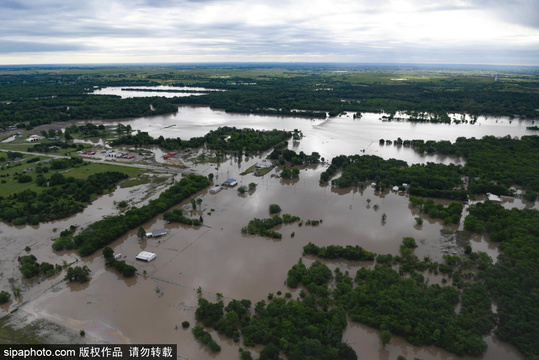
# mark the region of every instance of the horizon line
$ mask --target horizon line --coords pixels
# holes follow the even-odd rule
[[[478,63],[422,63],[400,62],[353,62],[295,61],[202,61],[200,62],[122,62],[100,63],[70,63],[18,64],[0,65],[0,69],[19,68],[51,68],[70,67],[74,68],[81,67],[115,67],[138,66],[144,67],[159,66],[169,67],[178,66],[202,66],[235,65],[268,66],[283,65],[311,66],[318,65],[345,66],[416,66],[425,66],[430,67],[439,66],[450,67],[448,66],[461,67],[490,67],[539,68],[539,64],[500,64]]]

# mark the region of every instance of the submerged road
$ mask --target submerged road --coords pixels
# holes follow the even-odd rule
[[[96,159],[89,158],[85,157],[80,157],[85,161],[89,162],[124,166],[138,168],[152,171],[161,172],[171,173],[192,174],[196,174],[194,171],[171,166],[143,164],[128,163],[114,160]],[[5,152],[17,152],[22,154],[26,154],[34,156],[42,156],[61,159],[70,159],[72,156],[59,155],[55,155],[42,153],[38,153],[22,151],[18,151],[0,149],[0,151]]]

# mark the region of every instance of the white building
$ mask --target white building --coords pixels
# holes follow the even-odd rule
[[[155,258],[156,256],[156,254],[154,253],[143,251],[136,256],[136,259],[141,260],[148,261],[148,262]]]

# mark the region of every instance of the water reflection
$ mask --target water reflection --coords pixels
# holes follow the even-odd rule
[[[410,164],[431,162],[463,164],[464,160],[459,157],[434,154],[420,154],[412,149],[397,145],[379,145],[379,139],[396,140],[399,136],[403,139],[446,140],[454,141],[460,136],[481,138],[486,135],[520,137],[524,135],[533,135],[533,131],[526,129],[530,122],[526,120],[505,121],[497,123],[488,117],[479,117],[476,124],[442,124],[399,122],[380,122],[380,114],[364,113],[360,120],[354,119],[349,115],[325,120],[296,117],[271,116],[248,114],[236,114],[201,106],[180,106],[177,113],[129,119],[113,120],[92,120],[95,125],[103,124],[110,128],[116,127],[118,123],[130,124],[134,129],[146,132],[156,138],[160,136],[187,139],[203,135],[221,126],[234,126],[240,128],[252,128],[260,130],[275,129],[284,129],[290,131],[298,128],[305,136],[298,142],[290,142],[289,147],[295,151],[303,151],[309,154],[314,151],[319,152],[327,161],[340,154],[352,155],[361,153],[405,160]],[[70,121],[56,126],[68,127],[74,124],[81,125],[88,121]],[[46,129],[45,125],[36,130]]]

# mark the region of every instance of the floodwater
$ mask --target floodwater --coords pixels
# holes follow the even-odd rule
[[[310,153],[316,151],[328,160],[341,154],[350,155],[363,153],[387,158],[405,159],[409,164],[430,162],[463,164],[464,160],[451,156],[432,154],[421,154],[409,148],[395,145],[379,145],[379,139],[395,140],[399,137],[403,139],[445,140],[454,141],[460,136],[481,138],[486,135],[519,137],[536,133],[525,128],[530,125],[530,120],[512,120],[508,118],[480,117],[475,124],[466,123],[460,124],[441,124],[380,121],[382,114],[364,113],[362,118],[354,119],[351,113],[338,117],[323,119],[313,119],[302,117],[288,117],[230,113],[201,106],[180,106],[177,113],[129,119],[113,120],[95,120],[91,122],[97,125],[101,124],[114,129],[118,123],[129,124],[135,130],[147,132],[154,137],[180,138],[185,140],[203,135],[222,126],[228,126],[240,128],[267,129],[301,130],[305,137],[297,145],[291,142],[290,149]],[[82,125],[83,121],[60,123],[59,126],[65,127],[75,124]],[[34,130],[38,133],[43,129],[39,127]]]
[[[166,86],[136,86],[110,87],[102,88],[94,91],[90,94],[99,95],[115,95],[123,97],[121,98],[144,97],[152,97],[156,96],[169,98],[176,97],[195,96],[204,94],[213,91],[223,91],[218,89],[211,89],[200,87],[188,87]],[[132,89],[143,89],[146,91],[141,91],[129,90]],[[182,92],[174,92],[179,90]],[[159,90],[157,91],[150,91],[152,90]]]
[[[181,322],[187,320],[194,326],[197,301],[196,288],[201,287],[203,296],[214,301],[218,292],[224,294],[224,300],[247,298],[254,303],[267,297],[268,293],[291,292],[296,299],[299,289],[289,289],[284,283],[288,271],[302,255],[302,247],[310,241],[318,245],[359,245],[372,252],[398,254],[402,237],[413,236],[419,245],[415,252],[420,259],[426,256],[440,262],[448,243],[458,249],[454,239],[442,233],[442,229],[456,231],[458,226],[445,227],[440,221],[426,218],[422,226],[416,225],[417,210],[411,207],[406,194],[387,191],[380,193],[371,188],[336,189],[318,184],[319,175],[328,165],[321,164],[301,170],[299,179],[286,181],[272,176],[277,169],[262,177],[238,174],[266,156],[251,156],[240,162],[230,157],[220,164],[198,164],[191,167],[195,172],[215,175],[215,184],[234,176],[239,182],[239,186],[254,182],[258,184],[254,191],[240,196],[235,189],[225,189],[214,195],[205,190],[195,196],[202,199],[201,207],[193,216],[204,216],[204,226],[197,227],[165,223],[161,214],[142,226],[147,230],[166,228],[170,232],[161,238],[139,241],[134,230],[109,245],[128,263],[137,266],[138,276],[125,280],[113,270],[106,268],[100,252],[81,260],[74,252],[55,253],[50,246],[52,238],[73,224],[85,226],[107,215],[119,213],[115,203],[125,199],[138,206],[147,203],[146,185],[128,189],[118,189],[114,194],[102,196],[82,213],[62,221],[18,228],[1,224],[1,287],[8,290],[12,283],[23,288],[22,298],[1,308],[4,313],[22,305],[20,312],[38,318],[44,318],[72,329],[84,329],[93,342],[124,343],[176,343],[181,356],[188,359],[236,359],[239,345],[210,331],[223,350],[215,356],[193,338],[191,331],[182,329]],[[290,148],[307,152],[317,151],[328,160],[335,155],[357,153],[362,149],[379,156],[400,158],[412,162],[447,162],[455,159],[421,155],[410,149],[378,145],[378,138],[454,140],[459,136],[507,135],[520,136],[527,134],[525,122],[488,119],[480,119],[477,124],[446,125],[380,122],[378,114],[366,114],[360,120],[345,116],[323,120],[230,114],[201,107],[180,107],[177,114],[121,121],[155,136],[182,137],[201,136],[209,130],[225,125],[238,127],[300,129],[306,136],[298,143],[291,143]],[[434,347],[415,347],[396,335],[385,349],[380,346],[377,330],[355,323],[350,323],[343,336],[363,359],[393,359],[400,355],[425,359],[458,359],[453,355]],[[60,263],[64,260],[89,266],[92,271],[90,283],[70,286],[61,280],[64,274],[32,284],[23,281],[16,265],[27,244],[40,262]],[[299,216],[304,220],[324,220],[319,226],[283,225],[276,229],[284,235],[281,240],[244,235],[240,231],[251,219],[268,217],[268,205],[278,203],[285,213]],[[523,359],[522,355],[513,347],[487,335],[488,351],[479,359]],[[338,266],[353,276],[359,267],[373,264],[347,261],[324,261],[333,269]],[[495,258],[499,250],[480,236],[470,240],[474,250],[486,251]],[[135,260],[135,256],[142,250],[157,253],[157,258],[148,263]],[[178,206],[189,212],[192,205],[187,200]],[[515,199],[515,206],[529,207],[533,205]],[[314,259],[308,256],[303,262],[310,264]],[[162,184],[150,198],[156,198]],[[441,279],[433,277],[431,281],[438,283]],[[382,213],[388,216],[382,223]]]

